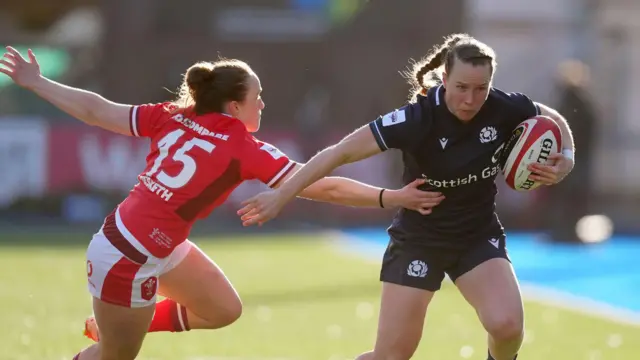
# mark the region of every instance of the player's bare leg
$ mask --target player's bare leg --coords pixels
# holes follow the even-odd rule
[[[155,313],[148,332],[166,331],[179,332],[194,329],[215,329],[227,326],[234,322],[242,315],[242,304],[237,293],[220,268],[205,254],[196,245],[192,244],[186,257],[176,267],[159,277],[159,286],[158,293],[167,298],[157,303]],[[85,323],[85,335],[95,341],[99,341],[100,337],[98,327],[94,318],[88,318]]]
[[[184,260],[172,270],[160,276],[159,280],[159,292],[186,309],[186,320],[190,329],[215,329],[227,326],[236,321],[242,315],[242,304],[238,294],[220,268],[203,252],[197,246],[193,245]]]
[[[383,284],[377,337],[374,351],[365,353],[359,356],[356,360],[407,360],[412,357],[419,344],[421,337],[428,305],[433,297],[434,292],[384,282]]]
[[[93,308],[96,322],[100,327],[100,342],[89,347],[83,350],[74,360],[134,360],[140,351],[143,341],[155,310],[155,305],[138,308],[130,308],[110,304],[95,298],[93,300]]]
[[[513,360],[521,347],[524,335],[524,311],[519,286],[512,267],[508,260],[501,258],[495,258],[485,262],[459,277],[455,282],[464,297],[475,309],[484,327],[488,333],[488,338],[490,355],[496,360]]]

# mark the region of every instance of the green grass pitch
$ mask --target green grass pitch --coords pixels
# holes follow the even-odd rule
[[[340,360],[350,359],[373,346],[376,329],[380,284],[378,280],[379,264],[342,251],[328,236],[294,235],[270,235],[257,237],[239,237],[221,241],[195,240],[224,270],[242,296],[245,306],[243,317],[231,327],[214,331],[194,331],[179,334],[159,333],[149,335],[139,358],[148,360],[281,359]],[[56,246],[56,239],[50,239],[45,246],[0,245],[0,317],[2,324],[0,343],[0,360],[68,360],[90,342],[81,335],[84,317],[91,313],[90,298],[86,290],[84,246]],[[521,354],[521,360],[597,360],[634,359],[640,357],[640,328],[536,303],[526,302],[527,338]],[[424,336],[415,359],[486,359],[485,334],[473,311],[450,284],[445,284],[430,307]]]

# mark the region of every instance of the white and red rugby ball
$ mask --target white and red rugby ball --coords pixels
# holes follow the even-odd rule
[[[519,124],[513,132],[511,137],[507,142],[503,150],[504,157],[503,158],[502,171],[508,186],[513,189],[519,191],[529,191],[534,189],[541,185],[541,183],[528,179],[531,172],[527,168],[530,163],[538,163],[545,164],[550,154],[561,152],[561,131],[556,122],[547,116],[540,115],[526,120]]]

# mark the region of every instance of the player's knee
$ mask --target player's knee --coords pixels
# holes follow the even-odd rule
[[[499,341],[511,341],[521,339],[524,334],[524,322],[521,316],[504,313],[505,314],[497,314],[484,320],[484,327],[493,339]]]
[[[243,310],[243,305],[239,297],[233,296],[222,302],[218,299],[212,298],[206,306],[200,307],[205,311],[199,313],[208,323],[207,329],[216,329],[228,326],[234,323],[241,317]]]
[[[240,318],[242,314],[243,310],[243,305],[240,298],[236,297],[236,298],[229,302],[223,307],[220,319],[221,326],[227,326],[232,324]]]

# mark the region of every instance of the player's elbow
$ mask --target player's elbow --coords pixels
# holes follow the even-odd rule
[[[540,103],[536,103],[538,107],[540,110],[540,114],[546,116],[550,117],[552,119],[557,122],[562,122],[565,120],[562,116],[557,110],[550,107],[546,105]]]
[[[547,114],[547,116],[554,120],[559,126],[561,126],[565,123],[565,119],[564,118],[558,111],[554,110]]]

